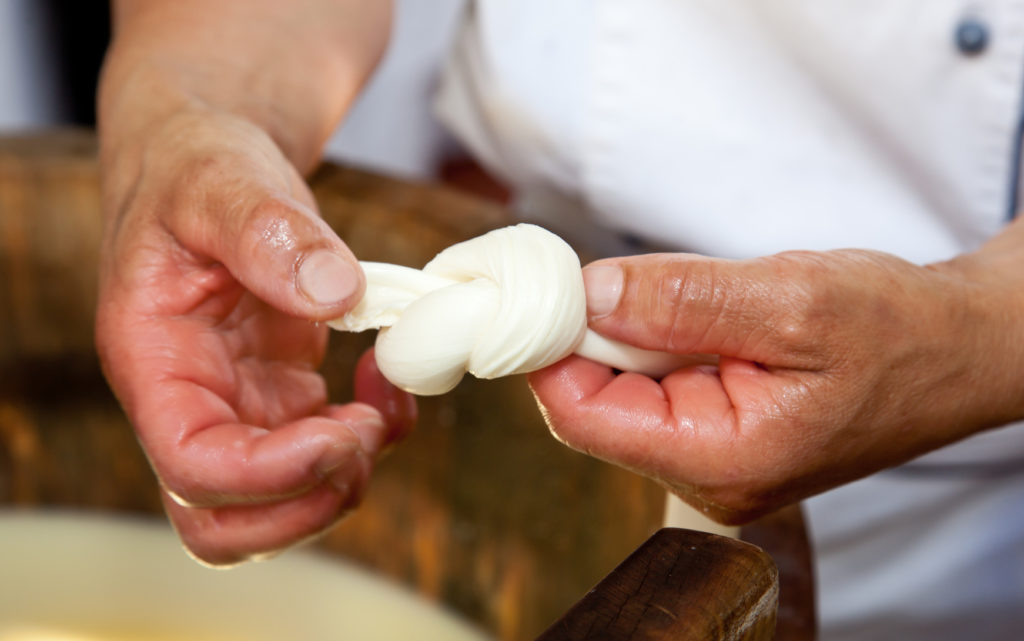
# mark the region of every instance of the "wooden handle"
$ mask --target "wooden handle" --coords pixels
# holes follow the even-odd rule
[[[585,640],[648,641],[672,639],[682,641],[757,641],[771,639],[774,633],[778,591],[778,577],[774,563],[760,548],[722,536],[688,530],[666,528],[657,532],[560,619],[539,637],[536,641],[581,641]]]

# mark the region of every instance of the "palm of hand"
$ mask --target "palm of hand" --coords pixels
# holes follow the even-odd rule
[[[282,313],[256,298],[220,265],[155,265],[145,280],[154,284],[134,290],[132,295],[139,303],[126,309],[126,318],[119,319],[118,341],[135,349],[129,361],[128,377],[159,382],[144,396],[126,403],[137,424],[150,425],[171,411],[176,418],[156,435],[141,434],[154,460],[162,459],[162,449],[173,434],[175,443],[187,442],[208,427],[241,424],[268,431],[323,410],[326,403],[326,386],[316,370],[326,347],[326,328]],[[183,411],[202,419],[184,420]]]
[[[235,121],[214,123],[206,116],[177,123],[165,142],[144,153],[125,201],[107,209],[117,214],[107,224],[97,319],[97,343],[107,377],[130,418],[162,484],[167,511],[189,549],[203,560],[221,564],[272,552],[322,530],[358,502],[379,448],[409,428],[415,416],[408,399],[384,384],[370,357],[361,360],[356,372],[358,403],[328,405],[325,382],[316,370],[324,354],[328,329],[308,319],[343,314],[358,293],[320,308],[298,289],[296,271],[312,252],[352,256],[316,213],[309,190],[273,144],[254,128]],[[107,189],[115,191],[121,176],[116,171],[107,173]]]

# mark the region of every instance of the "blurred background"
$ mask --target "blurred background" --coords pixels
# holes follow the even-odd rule
[[[102,58],[109,39],[109,10],[107,2],[87,1],[80,2],[52,0],[0,0],[0,131],[34,129],[58,124],[93,125],[95,118],[94,99],[95,87]]]

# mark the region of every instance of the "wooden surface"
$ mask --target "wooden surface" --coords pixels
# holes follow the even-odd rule
[[[537,641],[580,641],[613,639],[617,641],[693,640],[714,641],[767,641],[773,638],[778,591],[776,568],[770,557],[758,547],[721,536],[687,530],[666,528],[657,532],[560,620],[551,626]]]
[[[741,539],[767,550],[777,566],[780,585],[779,603],[775,641],[813,641],[817,634],[817,616],[815,596],[815,575],[809,535],[800,506],[796,504],[764,517],[741,529]]]
[[[520,378],[483,382],[468,377],[453,393],[420,402],[420,423],[415,433],[380,463],[363,506],[316,545],[360,561],[467,616],[504,641],[533,639],[657,529],[662,515],[663,491],[645,479],[570,451],[549,436],[530,393]],[[49,506],[160,513],[155,481],[131,430],[101,377],[92,341],[100,219],[94,140],[88,132],[64,132],[0,140],[0,505]],[[414,185],[335,166],[324,166],[311,180],[324,217],[361,258],[420,266],[444,247],[510,222],[504,209],[436,186]],[[373,336],[334,333],[323,370],[333,400],[350,398],[351,365]]]

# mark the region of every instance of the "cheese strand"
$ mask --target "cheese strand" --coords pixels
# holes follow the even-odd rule
[[[604,337],[587,328],[585,294],[580,263],[574,251],[558,236],[535,225],[523,224],[496,230],[444,250],[421,270],[385,263],[361,262],[367,281],[366,293],[358,305],[345,316],[328,322],[333,329],[357,332],[377,328],[376,355],[379,370],[395,385],[417,395],[438,395],[453,389],[466,372],[485,379],[535,371],[575,353],[615,368],[658,378],[692,361],[677,355],[639,349]]]

